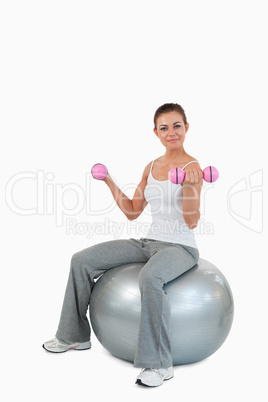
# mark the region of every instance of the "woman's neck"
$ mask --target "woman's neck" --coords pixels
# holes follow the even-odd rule
[[[166,152],[163,156],[163,161],[168,162],[177,162],[181,160],[185,159],[185,158],[187,154],[183,148],[181,149],[172,151],[170,150],[166,150]]]

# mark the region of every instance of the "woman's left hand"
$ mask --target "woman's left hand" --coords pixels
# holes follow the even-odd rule
[[[199,169],[190,169],[186,171],[184,182],[182,183],[183,187],[183,213],[184,219],[187,225],[190,229],[194,229],[197,225],[200,218],[200,210],[199,212],[200,204],[200,196],[203,183],[203,172]]]
[[[202,187],[203,181],[203,173],[201,169],[190,169],[185,172],[185,177],[183,183],[182,183],[183,185],[192,186],[198,187],[198,186]]]

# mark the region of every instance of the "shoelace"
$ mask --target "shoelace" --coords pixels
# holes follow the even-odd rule
[[[60,345],[64,346],[66,346],[69,345],[65,342],[56,338],[55,338],[52,343],[51,346],[53,347],[62,346]]]
[[[161,373],[159,371],[159,369],[155,369],[145,368],[141,370],[143,371],[142,372],[148,371],[152,371],[156,373],[157,374]]]

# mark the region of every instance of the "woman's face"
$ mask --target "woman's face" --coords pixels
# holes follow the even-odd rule
[[[173,111],[174,112],[165,113],[161,115],[157,118],[156,125],[156,129],[154,129],[155,134],[157,135],[161,142],[165,147],[169,149],[173,149],[180,148],[185,140],[185,136],[187,132],[189,127],[189,122],[185,125],[181,114],[177,112]]]

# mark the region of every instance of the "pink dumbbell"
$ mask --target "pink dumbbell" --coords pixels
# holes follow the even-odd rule
[[[108,172],[108,171],[105,165],[101,164],[98,163],[98,164],[93,165],[92,170],[91,168],[91,173],[94,178],[98,180],[102,180],[107,176]]]
[[[183,182],[186,174],[182,169],[175,167],[170,170],[168,176],[169,180],[174,184],[179,184]],[[218,171],[215,167],[211,166],[207,166],[203,171],[203,179],[207,182],[214,182],[218,179],[219,175]]]

